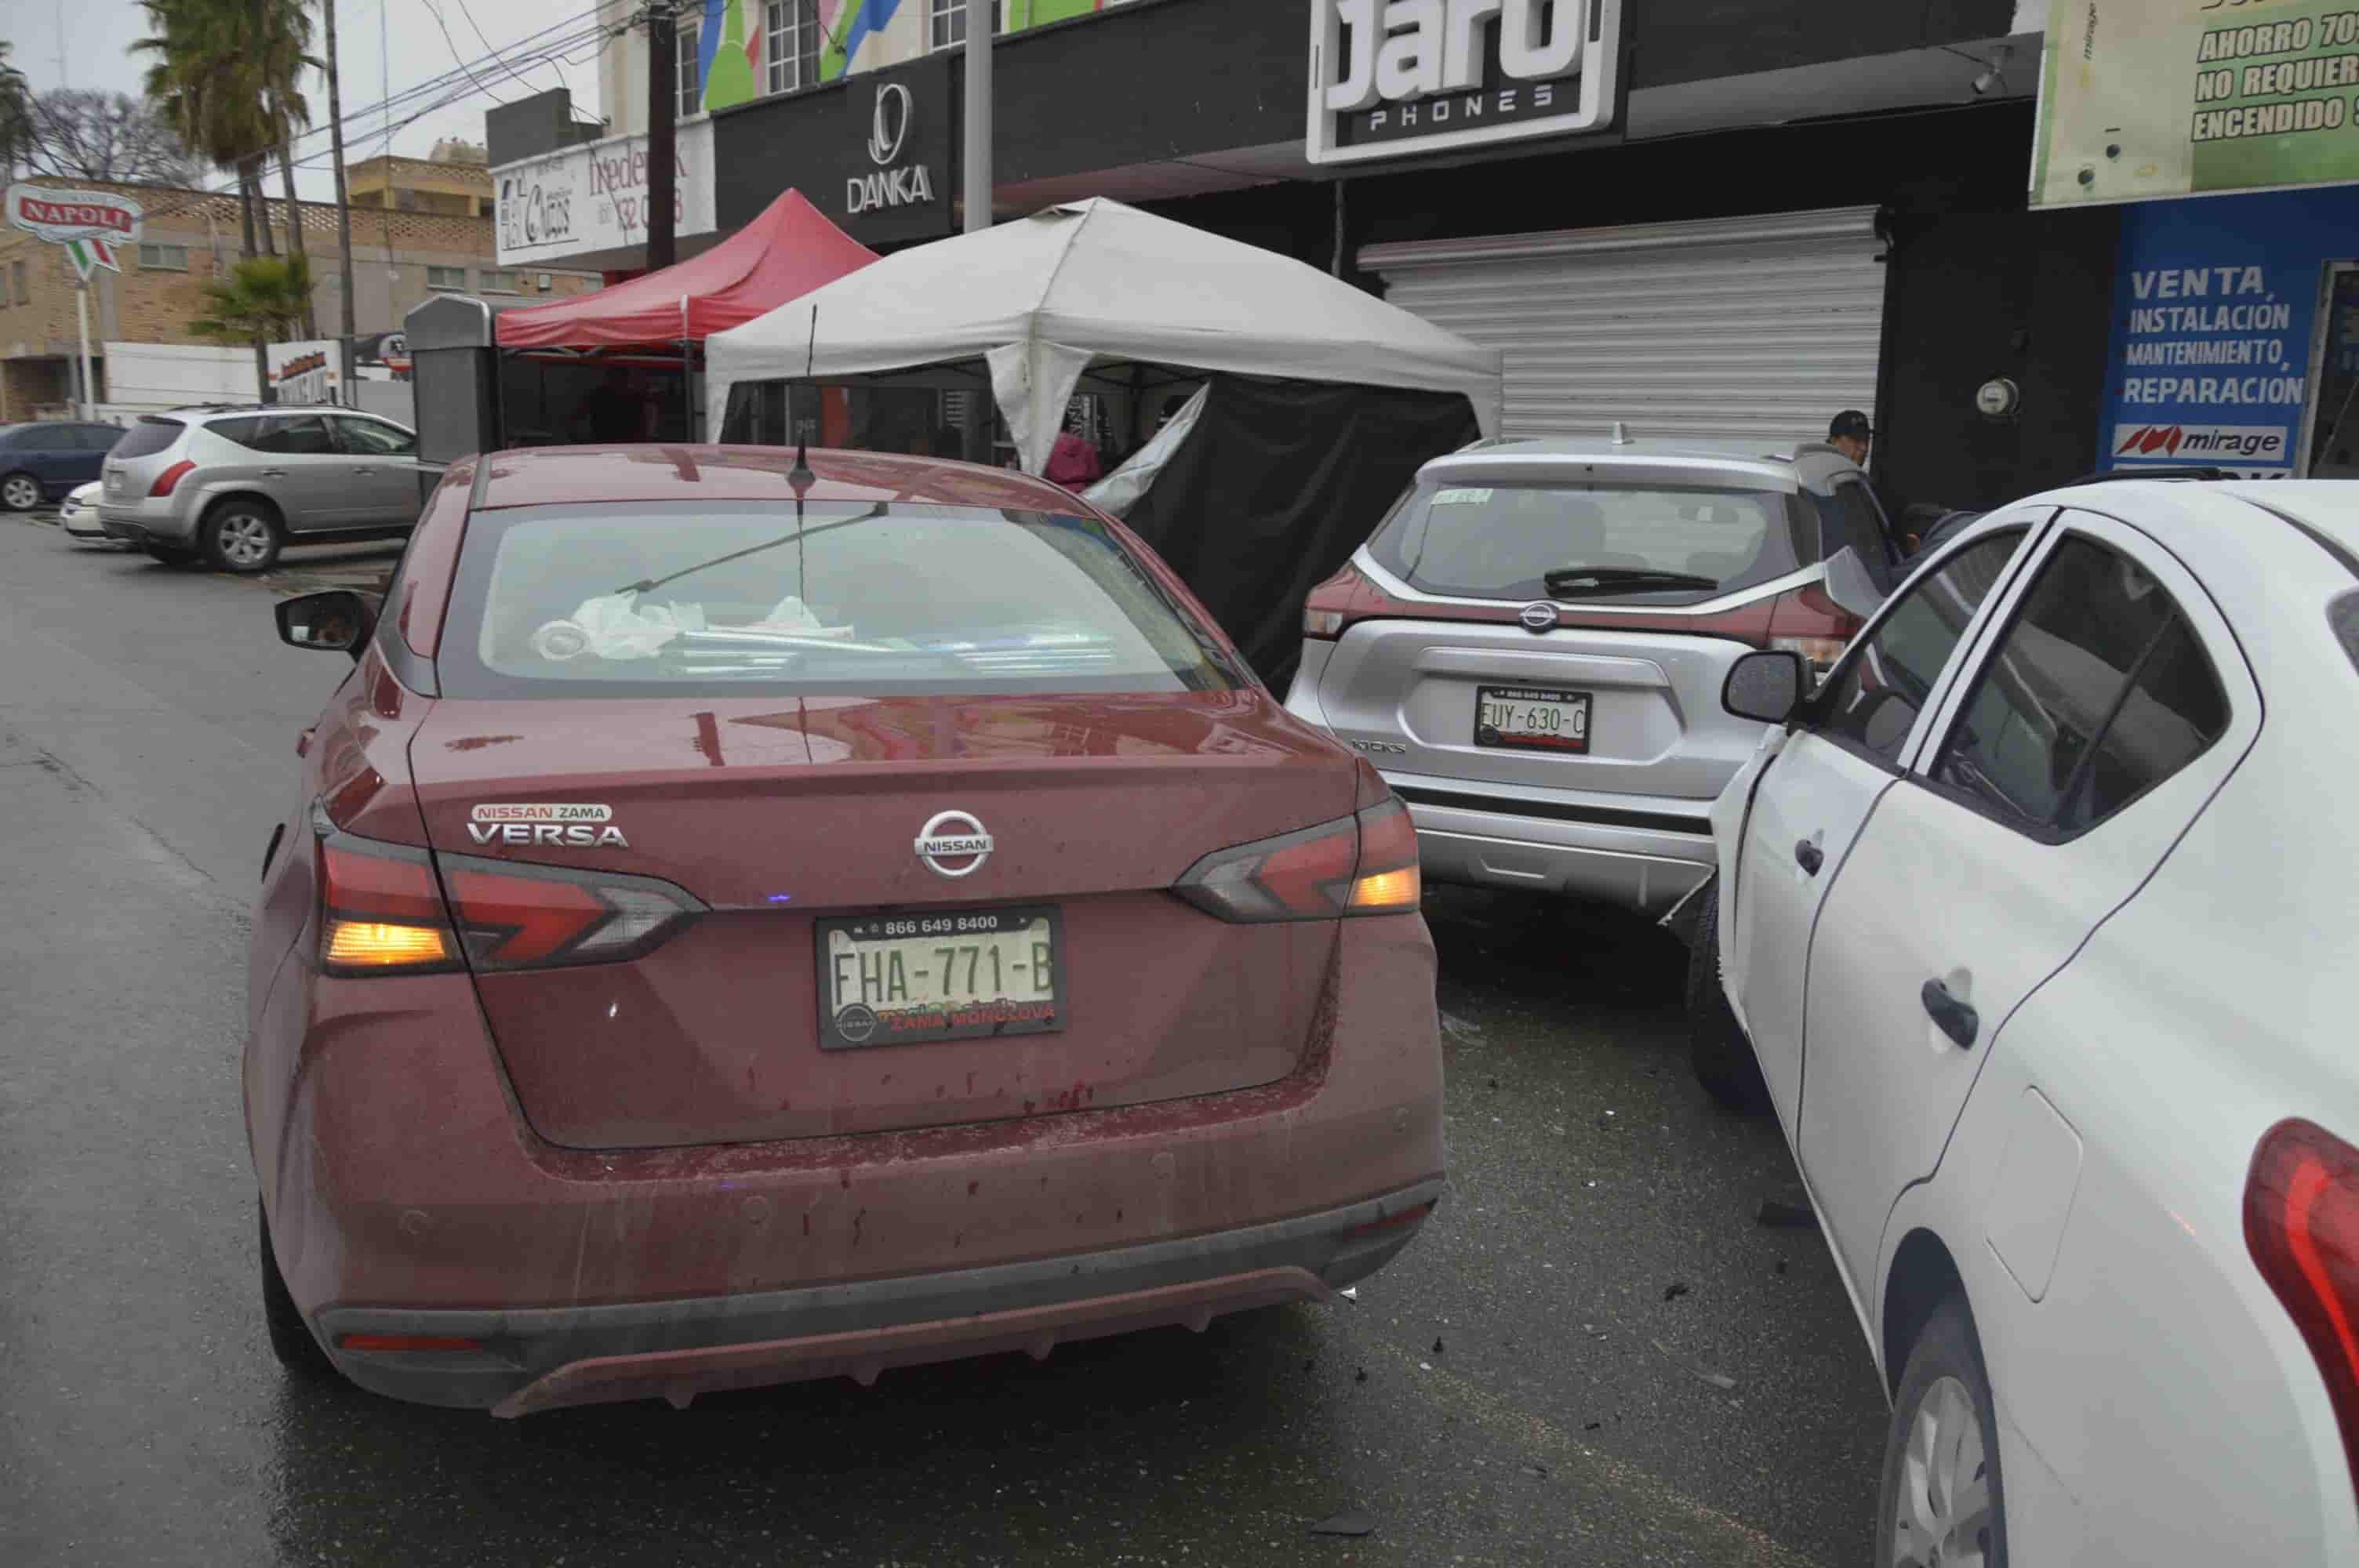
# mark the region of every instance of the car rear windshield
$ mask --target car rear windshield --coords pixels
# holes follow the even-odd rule
[[[1798,567],[1797,531],[1802,518],[1794,496],[1781,492],[1668,486],[1520,485],[1420,482],[1370,543],[1378,563],[1419,590],[1444,595],[1521,601],[1543,599],[1669,603],[1693,602],[1790,573]]]
[[[125,432],[111,449],[109,456],[116,460],[133,459],[153,455],[168,449],[180,436],[185,427],[179,421],[155,416],[147,416],[141,419]]]
[[[527,508],[478,514],[471,520],[437,665],[447,696],[485,697],[680,695],[770,689],[815,695],[1224,691],[1241,683],[1213,641],[1100,523],[1068,515],[897,503],[810,505],[799,519],[791,503],[662,508],[625,505]]]

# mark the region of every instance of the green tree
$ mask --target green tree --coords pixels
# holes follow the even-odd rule
[[[238,175],[245,226],[245,251],[273,253],[261,185],[265,166],[274,153],[281,159],[289,255],[305,252],[293,179],[292,138],[296,128],[310,124],[310,109],[301,88],[304,72],[321,64],[310,52],[313,24],[302,0],[141,0],[152,29],[133,49],[151,55],[146,86],[189,148]]]
[[[12,45],[0,40],[0,168],[12,174],[35,140],[35,113],[33,98],[23,73],[6,62]]]
[[[251,257],[234,264],[226,279],[211,282],[203,287],[203,313],[187,323],[192,334],[215,341],[288,341],[304,333],[312,285],[307,256]]]

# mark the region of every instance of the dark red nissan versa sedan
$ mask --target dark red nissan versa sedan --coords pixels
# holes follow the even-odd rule
[[[1049,483],[958,463],[853,453],[644,447],[508,451],[455,467],[431,499],[385,600],[324,592],[277,607],[288,643],[350,652],[357,664],[304,741],[302,803],[270,839],[253,935],[244,1101],[261,1195],[264,1307],[279,1357],[406,1400],[520,1413],[573,1403],[696,1393],[1023,1348],[1325,1296],[1388,1262],[1433,1209],[1444,1175],[1434,968],[1409,819],[1365,763],[1285,712],[1169,569],[1122,527]]]

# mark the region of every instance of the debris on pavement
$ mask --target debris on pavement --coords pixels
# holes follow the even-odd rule
[[[1310,1528],[1310,1534],[1353,1538],[1364,1537],[1374,1533],[1375,1522],[1368,1515],[1356,1511],[1346,1511],[1312,1524]]]
[[[1358,1300],[1358,1286],[1345,1288],[1337,1292],[1343,1300],[1356,1303]]]
[[[1667,1303],[1690,1293],[1690,1288],[1685,1281],[1674,1281],[1666,1287],[1662,1299]]]
[[[1763,1199],[1756,1212],[1756,1224],[1766,1227],[1803,1228],[1815,1227],[1818,1222],[1814,1213],[1809,1206],[1773,1199]]]
[[[1780,1258],[1776,1260],[1773,1271],[1775,1274],[1782,1276],[1787,1273],[1788,1265],[1787,1260]]]
[[[1547,1478],[1549,1473],[1547,1467],[1543,1465],[1532,1464],[1524,1466],[1526,1473],[1539,1478]]]
[[[1432,1354],[1439,1356],[1444,1353],[1444,1344],[1442,1339],[1438,1336],[1432,1345]]]
[[[1355,1369],[1354,1382],[1358,1384],[1365,1384],[1369,1379],[1369,1375],[1364,1367],[1361,1367]]]
[[[1666,1357],[1698,1379],[1723,1391],[1732,1391],[1739,1386],[1734,1379],[1701,1367],[1687,1360],[1673,1352],[1661,1340],[1649,1340],[1655,1348]]]
[[[1484,1030],[1480,1026],[1445,1012],[1439,1015],[1444,1032],[1464,1044],[1480,1044],[1484,1043]]]

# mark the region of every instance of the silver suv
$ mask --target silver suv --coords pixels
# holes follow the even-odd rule
[[[1369,757],[1412,811],[1428,879],[1554,892],[1654,911],[1669,906],[1708,875],[1714,860],[1708,810],[1762,731],[1723,711],[1721,688],[1729,665],[1752,648],[1792,647],[1824,670],[1893,584],[1896,561],[1886,520],[1858,469],[1832,448],[1634,440],[1617,431],[1614,439],[1492,440],[1431,461],[1346,568],[1313,590],[1306,604],[1304,653],[1286,705]]]
[[[415,432],[389,420],[340,407],[185,408],[140,419],[106,455],[99,518],[108,535],[142,546],[157,559],[179,565],[203,557],[222,571],[254,574],[272,566],[285,545],[397,535],[414,526],[421,503]]]

